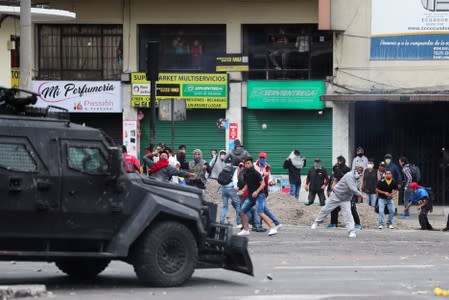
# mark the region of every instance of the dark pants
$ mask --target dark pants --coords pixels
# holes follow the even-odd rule
[[[421,226],[421,229],[426,230],[433,230],[433,228],[429,222],[428,218],[427,216],[430,210],[430,209],[426,207],[422,207],[424,208],[421,208],[418,218],[419,218],[419,222]]]
[[[356,225],[360,225],[361,224],[356,205],[357,198],[355,197],[353,197],[351,201],[351,211],[354,221],[354,222]],[[331,214],[331,219],[330,224],[338,225],[338,216],[340,209],[340,207],[338,207],[332,211]]]
[[[318,191],[313,191],[309,190],[308,201],[308,205],[310,205],[314,203],[316,196],[317,195],[318,195],[320,203],[320,206],[324,206],[325,204],[325,196],[323,188]]]

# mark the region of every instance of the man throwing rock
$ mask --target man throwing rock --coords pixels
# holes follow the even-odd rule
[[[316,229],[320,223],[322,223],[325,217],[333,211],[336,207],[340,207],[343,213],[344,221],[350,238],[354,238],[356,237],[354,220],[351,213],[351,200],[354,195],[366,199],[366,196],[358,190],[358,181],[363,171],[363,167],[356,167],[354,171],[346,173],[335,186],[325,206],[321,210],[311,227],[311,229]]]

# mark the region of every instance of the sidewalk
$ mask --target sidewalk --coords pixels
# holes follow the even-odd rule
[[[449,214],[449,206],[433,206],[433,212],[429,213],[428,217],[429,221],[436,231],[446,227],[448,214]],[[395,219],[399,220],[404,223],[412,227],[420,228],[418,217],[419,213],[413,205],[410,209],[410,217],[406,218],[401,218],[400,215],[404,208],[401,204],[398,208],[398,213]]]

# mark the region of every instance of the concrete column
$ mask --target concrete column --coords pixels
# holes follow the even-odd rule
[[[348,165],[351,163],[352,159],[351,145],[354,143],[351,140],[350,111],[351,105],[347,103],[336,103],[332,103],[333,118],[332,123],[333,123],[332,130],[333,147],[332,150],[332,160],[335,164],[337,156],[342,155],[346,158]]]
[[[20,73],[19,77],[20,81],[20,87],[27,90],[32,90],[32,37],[31,8],[31,0],[22,0],[20,3],[20,63]]]

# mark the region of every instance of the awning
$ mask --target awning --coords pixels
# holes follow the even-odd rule
[[[376,101],[399,102],[426,102],[445,101],[449,102],[449,94],[329,94],[320,96],[320,101],[346,102],[352,102],[357,101],[361,102]]]
[[[32,7],[31,12],[32,22],[39,22],[58,21],[71,20],[76,18],[76,13],[64,10],[55,9],[37,8]],[[20,17],[20,6],[12,6],[0,5],[0,15],[2,18],[6,16],[15,16]]]

